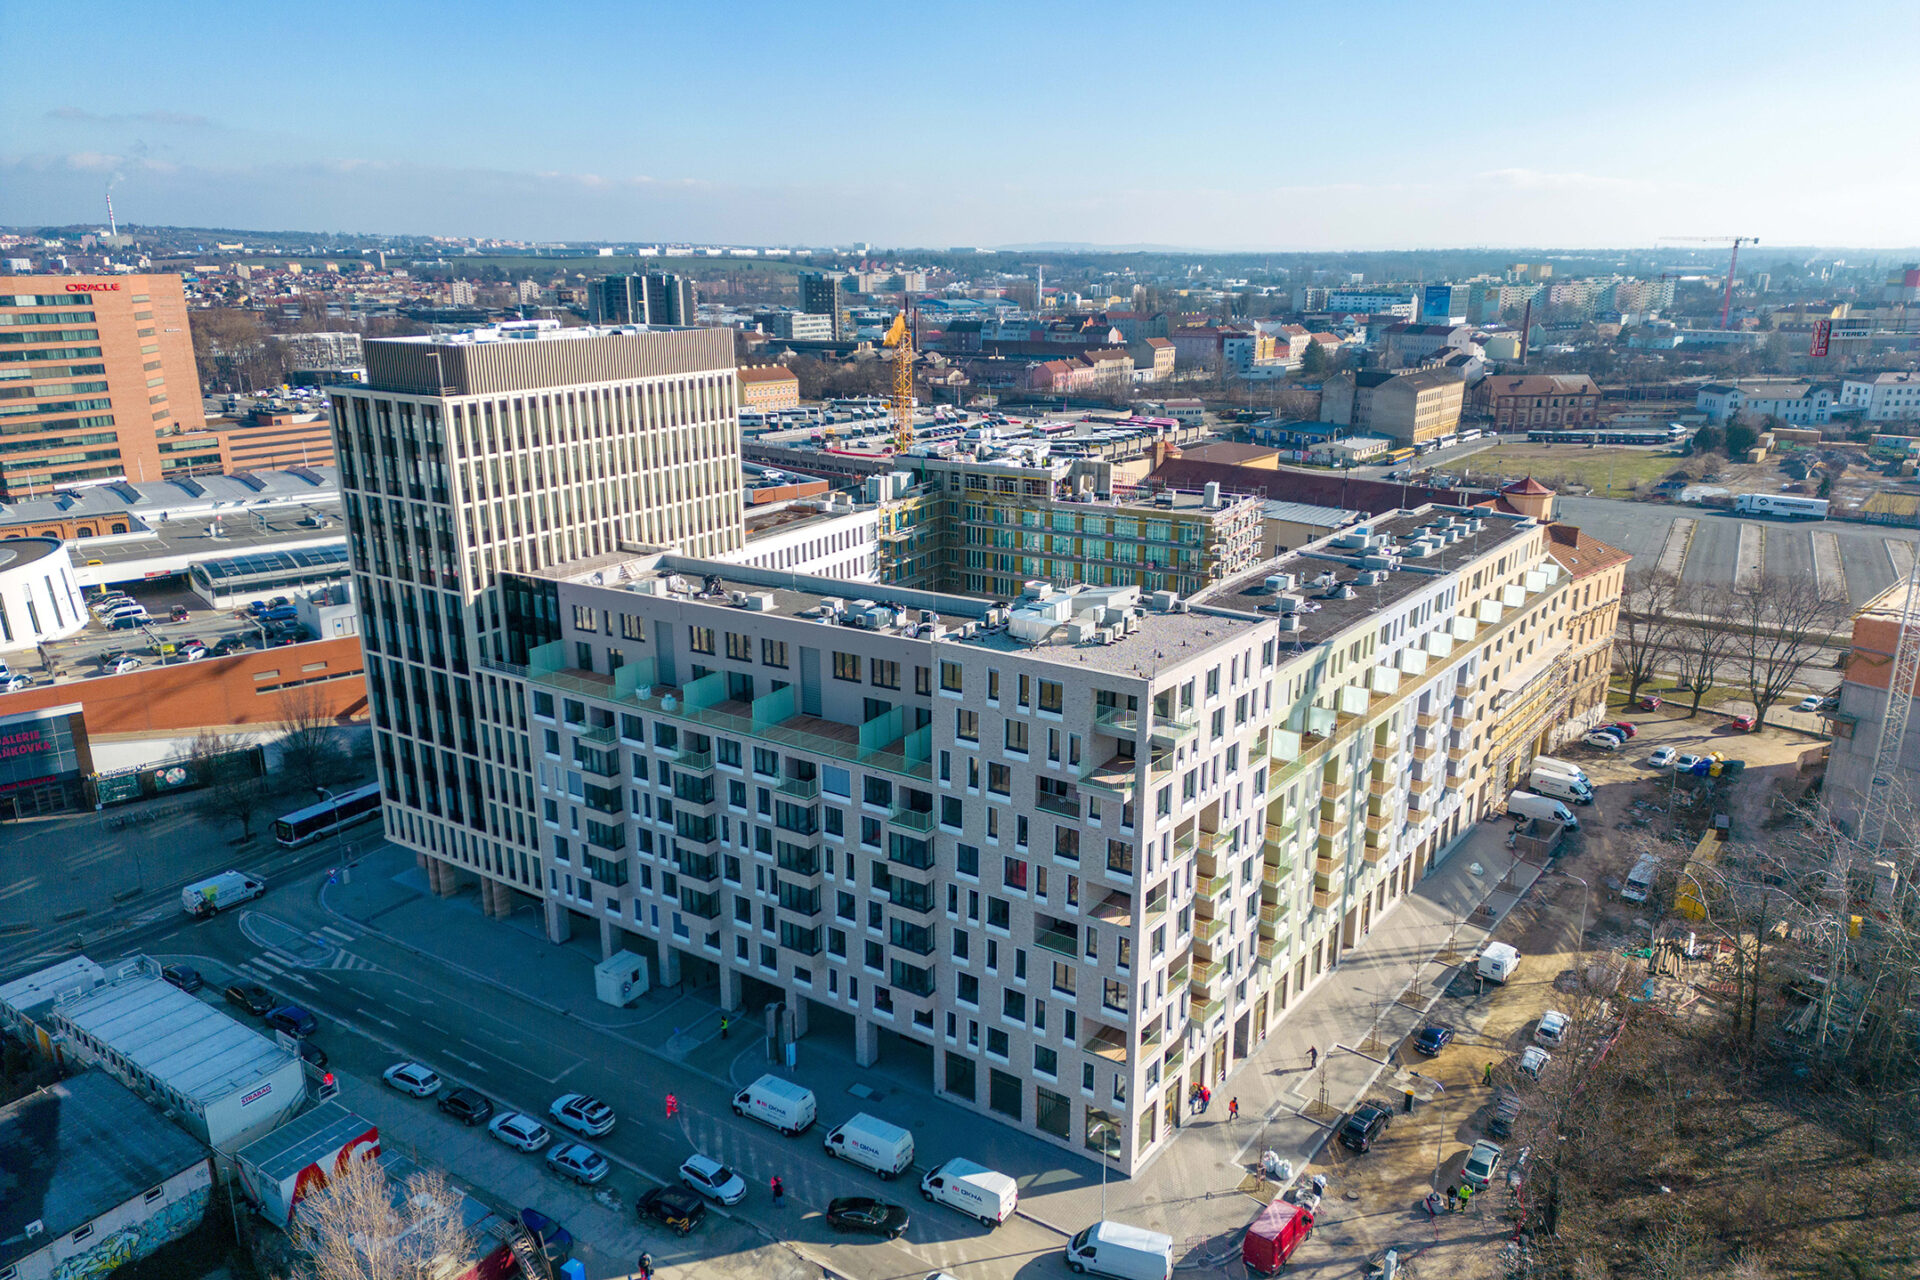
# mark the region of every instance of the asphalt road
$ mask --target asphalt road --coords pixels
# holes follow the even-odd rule
[[[821,1144],[827,1130],[860,1109],[854,1097],[821,1097],[819,1124],[794,1140],[730,1113],[732,1086],[640,1051],[632,1043],[537,1004],[503,995],[324,910],[318,894],[332,852],[325,848],[301,856],[301,879],[290,865],[270,868],[271,892],[245,907],[204,921],[170,909],[90,954],[97,962],[136,952],[198,968],[208,982],[201,998],[222,1004],[221,990],[232,981],[256,982],[317,1014],[330,1068],[380,1087],[381,1072],[402,1058],[426,1062],[450,1082],[475,1087],[502,1108],[526,1111],[545,1120],[548,1106],[561,1092],[587,1092],[612,1103],[621,1118],[613,1133],[587,1141],[617,1163],[610,1183],[630,1205],[647,1185],[675,1178],[679,1161],[696,1149],[725,1161],[747,1177],[748,1199],[702,1229],[703,1233],[731,1230],[726,1218],[793,1241],[843,1274],[876,1280],[965,1267],[967,1277],[1014,1276],[1035,1268],[1057,1271],[1061,1235],[1019,1216],[993,1231],[918,1197],[919,1165],[891,1183],[827,1157]],[[906,1237],[896,1242],[842,1236],[827,1229],[822,1213],[831,1197],[874,1195],[907,1205],[914,1219]],[[551,1201],[557,1188],[538,1156],[522,1156],[532,1188]],[[523,1187],[489,1187],[480,1170],[450,1169],[508,1202],[529,1203]],[[783,1178],[788,1203],[776,1223],[766,1184],[775,1173]],[[25,965],[17,945],[9,977],[66,952],[43,950]],[[669,1090],[679,1099],[680,1114],[669,1122],[662,1101]],[[418,1102],[425,1122],[434,1104]],[[944,1153],[921,1153],[921,1166]]]

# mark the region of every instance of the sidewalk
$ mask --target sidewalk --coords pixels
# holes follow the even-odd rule
[[[1338,968],[1294,1004],[1275,1032],[1214,1091],[1213,1107],[1204,1115],[1182,1114],[1182,1134],[1136,1179],[1108,1174],[1104,1215],[1172,1235],[1179,1266],[1206,1265],[1230,1252],[1260,1204],[1243,1189],[1263,1150],[1273,1150],[1300,1174],[1326,1142],[1336,1121],[1390,1069],[1380,1058],[1419,1024],[1443,987],[1449,970],[1431,961],[1453,935],[1457,953],[1470,956],[1543,869],[1521,864],[1510,887],[1499,887],[1511,863],[1505,823],[1478,823],[1466,833],[1441,868],[1419,884],[1342,958]],[[436,900],[407,852],[387,847],[359,858],[351,883],[327,885],[321,897],[327,908],[409,951],[428,956],[468,976],[596,1028],[718,1083],[739,1087],[771,1068],[756,1017],[738,1016],[731,1039],[719,1039],[717,988],[653,991],[627,1011],[602,1004],[593,995],[592,969],[599,955],[578,942],[557,947],[546,940],[537,915],[525,911],[504,922],[486,919],[474,894]],[[921,1167],[958,1153],[1021,1178],[1020,1214],[1065,1235],[1102,1216],[1102,1169],[1093,1152],[1080,1158],[931,1095],[929,1053],[890,1047],[873,1067],[859,1068],[835,1012],[816,1008],[789,1077],[817,1092],[828,1111],[847,1101],[915,1131]],[[1398,1001],[1417,971],[1420,983],[1418,1008]],[[1228,1122],[1228,1100],[1238,1095],[1242,1118]],[[1320,1050],[1318,1071],[1305,1068],[1309,1045]],[[1494,908],[1494,917],[1473,917],[1482,902]],[[1337,1216],[1337,1187],[1325,1219]]]

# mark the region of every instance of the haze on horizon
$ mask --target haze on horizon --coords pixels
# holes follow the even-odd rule
[[[1799,3],[1479,7],[1471,24],[1398,1],[1343,12],[1320,7],[938,4],[844,10],[756,3],[657,8],[602,2],[538,10],[491,1],[380,7],[353,0],[322,11],[208,2],[187,9],[107,1],[89,9],[84,31],[58,6],[14,8],[7,21],[14,57],[0,91],[0,223],[30,226],[100,221],[109,185],[123,222],[565,240],[888,245],[1129,244],[1272,251],[1532,245],[1572,249],[1651,244],[1662,236],[1742,234],[1773,244],[1902,248],[1918,241],[1920,113],[1905,99],[1920,7],[1882,0],[1816,9]]]

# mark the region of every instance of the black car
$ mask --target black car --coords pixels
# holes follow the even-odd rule
[[[866,1197],[844,1197],[831,1200],[826,1213],[827,1223],[836,1230],[866,1233],[896,1239],[906,1230],[910,1222],[908,1211],[901,1206]]]
[[[300,1053],[303,1060],[319,1070],[324,1070],[328,1063],[328,1055],[320,1047],[309,1040],[303,1040],[300,1045]]]
[[[494,1107],[490,1100],[475,1090],[463,1087],[454,1089],[440,1098],[437,1105],[441,1111],[469,1126],[481,1123],[489,1119],[494,1113]]]
[[[315,1033],[318,1028],[317,1020],[312,1013],[296,1005],[281,1005],[268,1011],[264,1018],[268,1026],[275,1031],[282,1031],[293,1037],[303,1039]]]
[[[652,1188],[642,1195],[636,1206],[640,1218],[650,1218],[683,1236],[695,1228],[706,1216],[707,1208],[703,1199],[697,1194],[675,1186]]]
[[[1452,1027],[1441,1024],[1430,1024],[1423,1027],[1415,1037],[1414,1046],[1417,1051],[1428,1056],[1435,1056],[1454,1039],[1455,1031]]]
[[[191,993],[199,990],[205,985],[201,975],[196,969],[181,965],[172,965],[162,968],[162,976],[164,980],[185,992]]]
[[[223,994],[226,1001],[257,1016],[263,1016],[276,1007],[278,1001],[268,990],[256,984],[236,984],[226,988]]]
[[[1339,1138],[1341,1144],[1358,1153],[1368,1153],[1373,1141],[1383,1132],[1390,1122],[1391,1114],[1386,1108],[1367,1103],[1356,1109],[1341,1128]]]

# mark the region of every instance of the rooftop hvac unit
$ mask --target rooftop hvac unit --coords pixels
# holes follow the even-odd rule
[[[1052,584],[1044,580],[1026,580],[1023,584],[1022,597],[1027,599],[1042,600],[1048,598],[1053,592]]]
[[[1069,642],[1075,645],[1087,643],[1094,638],[1100,628],[1090,622],[1078,618],[1068,624],[1067,631]]]
[[[747,595],[743,606],[752,611],[772,611],[775,607],[775,596],[769,592],[760,592]]]
[[[824,597],[819,602],[819,609],[823,615],[835,615],[845,610],[845,602],[842,598],[832,597]]]
[[[1159,612],[1171,612],[1178,599],[1177,595],[1170,591],[1158,591],[1151,594],[1149,601],[1150,607]]]
[[[1276,620],[1280,630],[1284,632],[1299,632],[1304,629],[1304,620],[1303,616],[1296,614],[1282,616]]]
[[[860,613],[877,608],[877,601],[870,599],[856,599],[851,603],[850,611]]]
[[[1278,574],[1268,576],[1265,580],[1265,588],[1271,593],[1278,594],[1292,590],[1296,584],[1295,574]]]
[[[1221,494],[1219,482],[1206,482],[1203,487],[1203,501],[1205,506],[1210,509],[1220,507]]]
[[[1296,595],[1281,595],[1276,602],[1277,611],[1283,615],[1293,615],[1299,613],[1302,598]]]
[[[1345,600],[1355,598],[1355,592],[1351,584],[1343,583],[1337,585],[1328,591],[1326,598],[1336,600]]]
[[[1361,563],[1365,568],[1373,570],[1389,570],[1397,566],[1399,562],[1395,555],[1384,552],[1363,557]]]
[[[1358,573],[1352,583],[1357,586],[1369,586],[1376,585],[1383,580],[1384,575],[1376,570],[1368,569]]]
[[[918,610],[918,620],[922,623],[935,623],[938,619],[937,611],[925,609]]]

